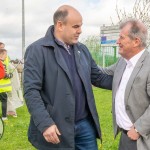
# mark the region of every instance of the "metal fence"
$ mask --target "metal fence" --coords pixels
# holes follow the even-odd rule
[[[93,47],[88,46],[88,50],[89,49],[92,56],[96,63],[101,66],[105,67],[110,66],[110,65],[115,63],[118,59],[119,58],[118,51],[118,47],[116,46],[100,46],[99,44],[99,47],[91,46]]]

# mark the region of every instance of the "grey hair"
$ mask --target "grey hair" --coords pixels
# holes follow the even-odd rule
[[[147,43],[146,45],[148,33],[147,28],[142,22],[136,19],[130,19],[128,20],[127,20],[124,22],[120,24],[120,29],[124,28],[125,26],[130,24],[131,26],[130,30],[129,31],[129,35],[127,35],[131,38],[129,39],[134,39],[138,37],[141,41],[141,45],[142,47],[146,47]]]
[[[66,9],[61,10],[63,9],[61,9],[59,9],[54,13],[53,18],[54,25],[57,25],[55,24],[59,21],[61,21],[65,23],[66,22],[66,18],[68,15],[68,10]]]

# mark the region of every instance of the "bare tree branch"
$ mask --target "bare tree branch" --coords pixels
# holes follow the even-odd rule
[[[118,19],[117,25],[118,24],[119,24],[123,21],[129,18],[135,18],[140,20],[145,23],[146,27],[147,25],[148,30],[150,30],[150,0],[135,0],[135,2],[131,13],[128,13],[124,8],[123,10],[119,9],[117,2],[116,3],[116,11]],[[150,36],[148,36],[148,45],[150,45]],[[114,23],[112,22],[112,24],[116,24]]]

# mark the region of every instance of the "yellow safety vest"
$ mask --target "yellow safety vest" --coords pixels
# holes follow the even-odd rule
[[[12,91],[11,80],[9,79],[1,79],[0,82],[0,93],[5,92],[11,92]],[[8,69],[9,63],[9,58],[7,57],[4,62],[4,63],[6,66],[6,72],[9,73],[9,67]]]

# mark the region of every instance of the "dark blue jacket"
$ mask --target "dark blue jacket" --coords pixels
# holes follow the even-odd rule
[[[56,149],[63,150],[74,150],[74,131],[75,109],[75,97],[73,93],[73,86],[70,73],[67,66],[65,61],[56,43],[55,43],[53,35],[51,31],[53,27],[52,25],[48,30],[46,36],[40,39],[32,44],[28,47],[25,55],[24,76],[24,95],[28,109],[31,115],[31,117],[28,135],[29,137],[29,141],[40,150],[50,150]],[[104,88],[111,89],[112,85],[112,76],[105,75],[100,72],[97,66],[93,60],[86,46],[80,43],[74,44],[75,55],[75,59],[79,75],[84,85],[88,104],[91,115],[93,118],[98,138],[101,138],[100,128],[98,115],[96,109],[94,98],[92,90],[92,84],[99,87]],[[61,134],[60,139],[61,142],[58,144],[54,144],[46,142],[42,134],[44,130],[48,128],[51,124],[56,124]]]

